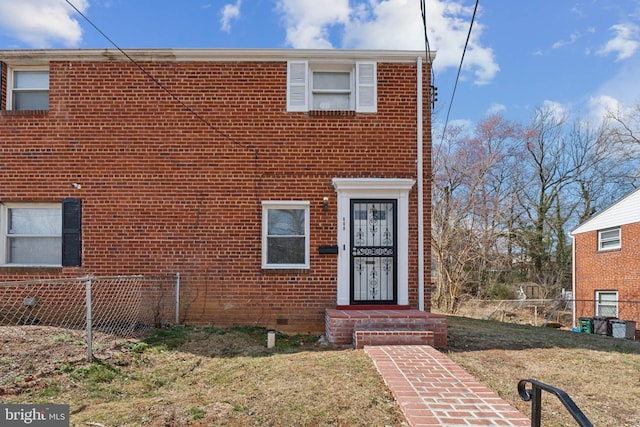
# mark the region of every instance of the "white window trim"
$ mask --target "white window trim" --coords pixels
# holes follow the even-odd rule
[[[312,76],[314,71],[335,72],[349,72],[351,81],[350,102],[350,109],[344,111],[355,111],[361,113],[377,113],[377,63],[372,61],[339,62],[333,63],[328,62],[288,61],[287,66],[287,112],[304,112],[313,111],[313,101]]]
[[[619,310],[619,296],[618,291],[614,291],[608,290],[610,291],[596,291],[595,294],[595,309],[594,311],[596,316],[603,316],[600,312],[600,296],[603,294],[614,294],[615,296],[615,313],[614,317],[618,318]]]
[[[598,251],[606,251],[620,249],[621,247],[621,227],[616,227],[600,230],[598,230]],[[617,239],[609,239],[603,240],[602,237],[602,233],[611,231],[618,230],[618,235]],[[614,241],[617,240],[618,244],[614,246],[603,248],[603,243],[611,241]]]
[[[13,110],[14,108],[13,104],[14,84],[14,73],[24,71],[44,71],[48,72],[50,71],[48,66],[19,66],[15,67],[10,67],[7,73],[6,110]],[[50,83],[49,86],[45,88],[31,88],[30,90],[50,91]]]
[[[0,266],[9,267],[58,267],[62,266],[62,248],[60,255],[60,262],[56,264],[24,264],[8,263],[7,260],[7,247],[6,247],[8,239],[7,227],[8,219],[8,210],[14,208],[39,208],[46,209],[57,208],[62,210],[62,203],[49,203],[45,202],[41,203],[33,202],[31,203],[27,202],[23,203],[19,202],[6,202],[0,204]],[[62,231],[61,229],[60,237],[62,238]]]
[[[338,229],[337,237],[339,249],[338,256],[337,305],[350,306],[350,259],[351,255],[350,240],[351,236],[350,211],[350,199],[397,199],[397,305],[409,305],[409,251],[408,247],[409,237],[409,193],[416,181],[412,179],[358,178],[333,178],[332,183],[337,193]]]
[[[353,65],[339,64],[335,65],[319,64],[311,64],[309,67],[309,83],[308,87],[310,104],[309,105],[309,109],[313,109],[313,99],[316,94],[329,93],[336,94],[340,93],[349,95],[349,109],[344,111],[351,111],[356,110],[355,70]],[[322,72],[349,73],[350,86],[350,90],[314,90],[313,85],[313,74],[316,72]],[[325,110],[316,110],[320,112]]]
[[[310,269],[310,201],[262,201],[262,269]],[[305,260],[304,264],[269,264],[267,261],[267,247],[268,216],[267,214],[269,209],[300,209],[305,211]]]

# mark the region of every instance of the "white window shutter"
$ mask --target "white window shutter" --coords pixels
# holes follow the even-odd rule
[[[356,111],[361,112],[377,112],[377,79],[376,62],[356,62]]]
[[[287,78],[287,111],[308,111],[308,79],[308,65],[307,61],[288,61]]]

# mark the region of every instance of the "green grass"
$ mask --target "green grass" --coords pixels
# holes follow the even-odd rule
[[[136,426],[149,425],[218,425],[237,426],[256,425],[371,426],[402,425],[403,417],[369,358],[363,352],[316,345],[318,336],[277,334],[275,348],[267,349],[267,329],[252,327],[218,328],[192,328],[178,327],[157,331],[143,341],[113,344],[119,351],[111,351],[107,357],[93,359],[95,363],[58,361],[48,377],[42,380],[39,387],[24,388],[7,399],[12,403],[41,402],[63,403],[71,406],[71,425],[95,424]]]
[[[232,426],[263,425],[366,426],[402,426],[404,418],[369,358],[361,351],[316,345],[317,336],[277,334],[275,347],[267,350],[267,330],[263,328],[178,327],[159,330],[143,341],[115,341],[103,344],[108,351],[88,364],[82,356],[83,350],[70,346],[78,353],[72,361],[45,353],[51,350],[49,336],[59,334],[42,329],[43,348],[29,342],[32,357],[17,351],[25,361],[18,370],[8,363],[0,364],[4,400],[8,403],[52,402],[71,405],[72,425],[89,425],[93,424],[133,426],[155,425]],[[527,415],[530,411],[530,403],[521,401],[517,393],[517,381],[527,378],[537,379],[567,392],[595,425],[629,427],[640,425],[640,394],[636,393],[640,369],[640,342],[567,331],[450,316],[448,322],[450,347],[444,353]],[[543,396],[543,426],[575,426],[564,408],[551,396]],[[41,373],[34,382],[26,381],[32,374],[26,371]],[[53,369],[43,369],[46,360]]]
[[[154,347],[161,347],[169,350],[173,350],[178,348],[186,342],[189,337],[189,333],[194,330],[191,328],[180,326],[176,326],[168,329],[157,329],[154,334],[144,340],[145,343]]]
[[[200,408],[194,407],[193,409],[192,407],[189,411],[193,420],[198,420],[204,418],[205,414],[206,416],[206,411]]]
[[[62,343],[70,343],[79,346],[85,346],[85,341],[82,340],[78,338],[71,334],[62,334],[58,335],[54,335],[50,337],[51,342]]]

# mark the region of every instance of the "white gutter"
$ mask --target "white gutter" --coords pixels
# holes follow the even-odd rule
[[[572,243],[572,327],[577,327],[576,318],[576,255],[575,240],[575,236],[571,233]]]
[[[424,267],[425,263],[424,254],[424,217],[423,213],[424,203],[423,186],[424,188],[423,169],[423,116],[422,61],[422,57],[418,55],[417,60],[417,157],[416,164],[417,162],[418,200],[418,293],[418,303],[420,311],[424,311]]]
[[[263,61],[272,62],[299,59],[341,63],[348,61],[371,61],[412,64],[416,56],[421,51],[409,50],[396,51],[392,50],[315,49],[233,49],[199,48],[195,49],[185,48],[139,48],[135,49],[122,49],[128,57],[139,62],[182,62]],[[53,61],[80,61],[103,62],[130,61],[121,51],[114,48],[108,49],[52,49],[6,50],[0,49],[0,60],[10,65],[46,65]]]

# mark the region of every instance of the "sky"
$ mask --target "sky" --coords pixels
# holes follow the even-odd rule
[[[640,0],[480,0],[476,9],[476,0],[426,0],[426,24],[429,47],[436,52],[434,74],[438,95],[433,122],[472,127],[483,118],[496,114],[523,124],[530,122],[536,109],[549,108],[562,114],[599,123],[606,112],[630,107],[640,102]],[[426,50],[420,0],[0,0],[0,49],[83,48],[179,48],[306,48]],[[69,3],[83,14],[77,13]]]

